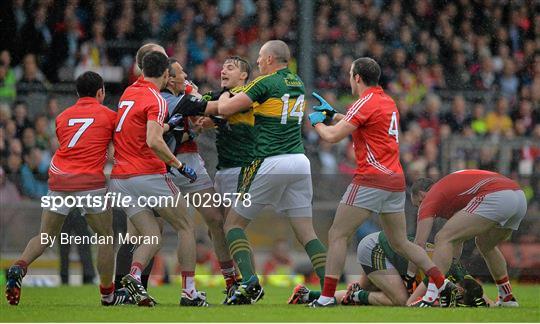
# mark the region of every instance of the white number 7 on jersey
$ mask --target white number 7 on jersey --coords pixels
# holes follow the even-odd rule
[[[399,134],[398,127],[397,116],[396,112],[393,112],[392,115],[389,130],[388,128],[388,133],[390,136],[394,136],[396,140],[396,143],[399,143],[399,138],[398,140]]]
[[[94,118],[76,118],[74,119],[69,119],[68,122],[68,126],[73,126],[76,124],[83,124],[77,131],[72,138],[68,145],[68,148],[74,147],[82,135],[94,121]]]
[[[123,113],[115,130],[115,132],[120,132],[125,119],[130,110],[133,106],[135,102],[133,101],[126,100],[119,103],[119,110],[124,107],[126,107],[125,111]]]

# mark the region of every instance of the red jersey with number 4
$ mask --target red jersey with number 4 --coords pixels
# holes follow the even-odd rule
[[[444,177],[432,186],[422,201],[418,213],[418,220],[430,217],[439,217],[447,219],[451,218],[454,214],[463,209],[470,203],[472,199],[478,199],[479,204],[483,196],[495,192],[505,190],[521,190],[520,186],[512,180],[498,173],[482,170],[469,169],[455,172]]]
[[[143,175],[154,174],[162,174],[166,173],[166,166],[146,143],[147,135],[147,121],[155,121],[162,127],[167,113],[167,105],[165,99],[163,99],[158,88],[152,83],[146,80],[141,76],[138,80],[126,89],[120,99],[113,140],[115,149],[114,160],[114,165],[111,174],[111,178],[126,178]]]
[[[399,113],[393,99],[384,93],[381,87],[377,86],[366,89],[355,103],[350,106],[345,117],[346,121],[357,127],[352,135],[357,164],[353,183],[363,186],[381,189],[394,192],[405,191],[405,179],[399,159],[398,131],[399,125]]]
[[[56,119],[56,133],[59,143],[59,147],[52,158],[49,170],[49,188],[54,191],[79,191],[106,188],[106,180],[103,170],[107,159],[106,156],[109,143],[112,139],[114,126],[116,118],[116,113],[108,108],[100,104],[97,99],[89,97],[82,97],[75,104],[63,111]]]

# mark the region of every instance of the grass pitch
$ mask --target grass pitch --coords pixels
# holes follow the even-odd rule
[[[540,322],[540,285],[514,285],[514,291],[520,303],[521,308],[484,308],[480,309],[466,308],[443,309],[439,308],[425,309],[391,307],[340,307],[321,309],[309,309],[301,305],[285,305],[291,289],[267,287],[265,298],[256,305],[242,306],[224,306],[220,304],[224,296],[218,288],[207,289],[207,293],[212,306],[208,308],[191,308],[178,306],[178,286],[153,287],[149,290],[159,303],[155,308],[140,308],[135,306],[103,307],[99,305],[99,296],[96,286],[45,288],[23,288],[21,303],[15,307],[8,305],[4,298],[0,303],[0,321],[5,322],[216,322],[392,322]],[[492,285],[488,285],[484,288],[490,297],[496,296],[496,288]]]

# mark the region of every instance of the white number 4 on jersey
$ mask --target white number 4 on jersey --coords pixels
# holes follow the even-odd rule
[[[392,115],[389,129],[388,130],[388,134],[391,136],[395,137],[396,141],[396,143],[399,143],[399,138],[398,140],[399,134],[398,127],[397,116],[396,112],[393,112]]]

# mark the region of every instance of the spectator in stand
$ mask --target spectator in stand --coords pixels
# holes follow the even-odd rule
[[[0,101],[4,101],[9,103],[14,101],[17,95],[16,88],[16,81],[14,72],[12,68],[10,67],[11,59],[10,55],[8,51],[5,50],[0,53]]]
[[[196,26],[192,35],[188,42],[188,48],[190,60],[193,64],[201,64],[205,62],[209,58],[213,51],[215,44],[215,40],[208,35],[207,34],[204,25]]]
[[[425,108],[418,121],[419,126],[426,131],[430,130],[431,134],[438,137],[440,125],[440,113],[441,101],[440,97],[434,94],[431,94],[426,97],[425,102]]]
[[[486,121],[485,112],[485,108],[483,104],[481,103],[476,103],[474,106],[471,121],[471,127],[474,132],[478,135],[482,136],[486,134],[488,130]]]
[[[487,114],[486,119],[486,123],[488,132],[491,133],[503,135],[512,129],[512,121],[508,114],[509,106],[509,100],[505,97],[499,97],[496,102],[495,109]]]
[[[24,57],[22,69],[22,74],[17,84],[17,93],[20,95],[25,95],[34,92],[38,92],[45,93],[46,91],[45,82],[44,84],[45,79],[42,72],[40,70],[36,61],[36,56],[32,54],[29,54]]]
[[[14,113],[13,120],[15,121],[16,131],[16,137],[21,137],[24,130],[24,129],[29,128],[33,125],[32,124],[28,116],[28,109],[26,103],[22,101],[18,101],[14,103]]]
[[[463,129],[470,126],[471,122],[471,119],[466,109],[466,101],[462,95],[455,96],[453,101],[451,110],[445,114],[443,118],[443,122],[449,126],[454,133],[462,133]]]
[[[36,147],[41,148],[39,149],[45,150],[49,149],[50,145],[50,136],[48,131],[49,122],[46,116],[40,115],[35,118],[35,126],[34,124],[35,129]]]
[[[47,194],[48,190],[47,180],[48,178],[48,169],[50,161],[40,149],[33,147],[27,152],[24,157],[25,162],[20,170],[23,193],[23,195],[33,199],[38,199]]]
[[[9,204],[14,204],[18,203],[21,199],[20,193],[17,188],[7,177],[3,167],[0,167],[0,205],[5,206]]]

